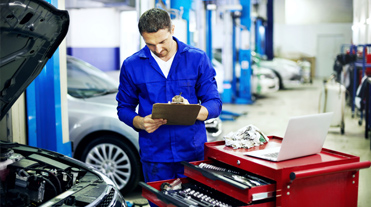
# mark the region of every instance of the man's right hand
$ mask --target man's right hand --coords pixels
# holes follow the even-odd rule
[[[151,114],[144,117],[136,116],[133,121],[134,128],[135,127],[146,131],[149,133],[151,133],[158,129],[161,125],[163,125],[167,123],[167,120],[163,119],[152,119],[151,116],[152,116]]]

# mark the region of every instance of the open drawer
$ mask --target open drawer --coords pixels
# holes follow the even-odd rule
[[[200,161],[188,163],[186,162],[181,162],[185,167],[184,171],[184,175],[212,188],[241,201],[245,203],[250,204],[254,202],[274,198],[275,194],[276,186],[274,181],[255,175],[251,173],[217,161],[215,160],[206,160],[204,161]]]
[[[200,206],[209,206],[242,207],[246,206],[261,207],[271,207],[275,206],[274,200],[257,201],[250,204],[245,203],[238,200],[230,196],[224,194],[210,187],[196,181],[190,178],[181,178],[181,189],[173,190],[162,190],[162,186],[166,183],[171,183],[175,181],[175,179],[171,180],[166,180],[146,183],[142,182],[138,183],[142,186],[142,196],[155,204],[159,206],[166,207],[171,207],[175,206],[177,207]]]

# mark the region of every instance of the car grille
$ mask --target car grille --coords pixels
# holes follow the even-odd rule
[[[109,194],[105,196],[105,197],[102,202],[97,206],[100,207],[106,207],[110,206],[110,204],[112,201],[114,197],[115,192],[114,188],[112,188]]]

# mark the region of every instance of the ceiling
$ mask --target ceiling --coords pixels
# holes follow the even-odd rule
[[[135,0],[69,0],[65,2],[66,9],[73,9],[92,8],[113,7],[114,7],[121,10],[135,10]]]

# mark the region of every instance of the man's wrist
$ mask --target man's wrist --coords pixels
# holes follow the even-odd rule
[[[133,120],[133,125],[135,128],[143,130],[144,129],[143,126],[143,120],[144,118],[140,116],[135,116]]]
[[[202,105],[199,113],[197,117],[197,120],[204,121],[208,118],[208,113],[209,115],[207,108],[203,106]]]

